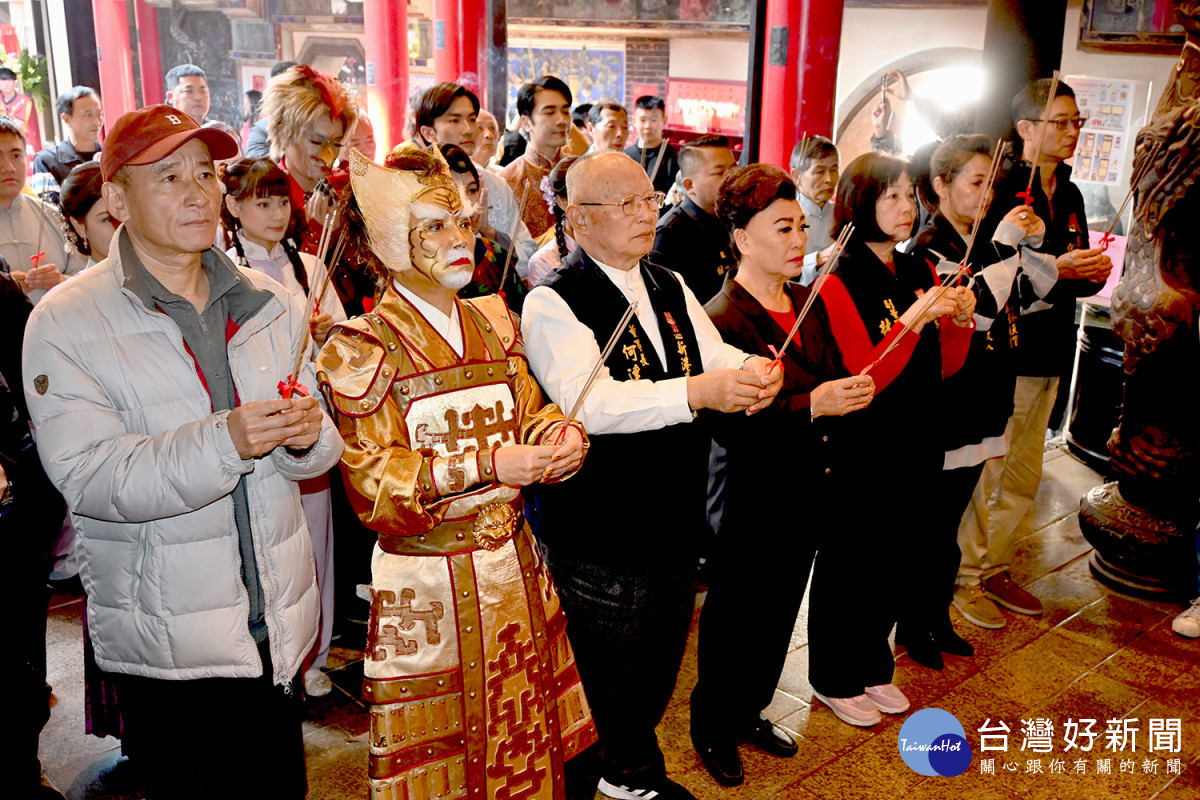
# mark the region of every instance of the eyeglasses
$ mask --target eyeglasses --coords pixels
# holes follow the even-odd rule
[[[1069,118],[1044,120],[1040,119],[1034,120],[1028,120],[1034,122],[1045,122],[1053,126],[1060,132],[1066,132],[1069,127],[1073,127],[1075,131],[1080,131],[1086,122],[1085,118],[1079,117],[1073,117]]]
[[[582,202],[577,204],[584,206],[619,206],[625,216],[634,216],[643,204],[652,211],[659,211],[666,197],[665,193],[657,191],[643,196],[631,195],[618,202]]]

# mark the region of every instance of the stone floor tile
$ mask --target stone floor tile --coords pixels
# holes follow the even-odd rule
[[[1093,730],[1103,732],[1106,719],[1122,719],[1144,702],[1148,695],[1129,686],[1094,672],[1088,672],[1043,703],[1031,710],[1030,717],[1048,718],[1054,725],[1056,747],[1062,744],[1064,730],[1063,725],[1068,719],[1096,719],[1097,723]],[[1103,736],[1096,741],[1103,742]]]
[[[1056,627],[1056,631],[1065,636],[1092,646],[1118,650],[1163,621],[1167,617],[1161,612],[1117,595],[1107,595]]]
[[[1200,710],[1190,702],[1192,693],[1200,689],[1187,683],[1187,673],[1200,663],[1200,647],[1175,635],[1165,626],[1159,626],[1138,637],[1096,668],[1097,673],[1150,692],[1160,697],[1177,697],[1186,703],[1177,710]],[[1178,680],[1185,681],[1180,687],[1174,683]]]
[[[1042,577],[1024,587],[1041,600],[1044,607],[1042,618],[1053,627],[1107,594],[1106,590],[1099,582],[1089,576],[1085,578],[1070,576],[1061,569]],[[1085,555],[1075,561],[1086,561]],[[1070,569],[1070,564],[1063,568]]]
[[[1063,689],[1082,673],[1090,670],[1111,654],[1111,650],[1077,642],[1051,631],[1023,648],[1004,657],[984,670],[983,674],[991,678],[998,687],[999,696],[1008,698],[1031,709]]]
[[[1077,516],[1072,515],[1058,520],[1019,541],[1014,552],[1011,574],[1019,584],[1024,585],[1062,567],[1090,551],[1091,547],[1083,538],[1079,528]]]
[[[901,759],[898,752],[896,734],[895,729],[889,734],[880,734],[862,745],[824,765],[800,782],[801,786],[821,797],[835,797],[850,800],[900,797],[914,788],[924,777],[912,771]]]

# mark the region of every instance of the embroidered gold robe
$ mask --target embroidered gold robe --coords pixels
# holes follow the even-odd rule
[[[352,502],[364,523],[380,534],[372,565],[372,603],[365,663],[364,696],[371,704],[369,772],[372,798],[554,799],[564,797],[563,762],[595,741],[595,730],[577,673],[558,598],[523,517],[520,490],[495,482],[493,452],[501,445],[551,443],[565,421],[556,405],[546,404],[521,352],[516,327],[498,296],[457,301],[465,354],[461,358],[409,302],[390,287],[374,313],[336,327],[320,356],[318,375],[346,443],[342,464]]]

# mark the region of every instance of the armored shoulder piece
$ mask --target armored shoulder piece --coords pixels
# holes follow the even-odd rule
[[[386,398],[394,378],[393,370],[385,368],[386,345],[382,342],[377,329],[365,315],[335,326],[317,359],[317,371],[318,381],[330,404],[343,414],[356,417],[368,416],[377,410]]]
[[[463,300],[463,303],[475,312],[482,320],[499,338],[506,353],[520,352],[518,323],[514,315],[500,296],[495,294]]]

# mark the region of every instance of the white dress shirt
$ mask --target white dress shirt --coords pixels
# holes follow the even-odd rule
[[[564,299],[550,287],[534,287],[526,298],[521,323],[526,355],[532,370],[550,399],[568,413],[583,389],[592,370],[601,354],[595,333],[576,318]],[[690,421],[693,417],[687,398],[687,379],[617,381],[604,366],[577,417],[591,434],[634,433]],[[749,355],[725,343],[684,280],[676,274],[685,297],[687,310],[699,347],[703,370],[740,367]],[[598,264],[602,271],[630,301],[639,301],[636,315],[661,363],[666,365],[664,345],[657,318],[639,268],[623,271]]]

